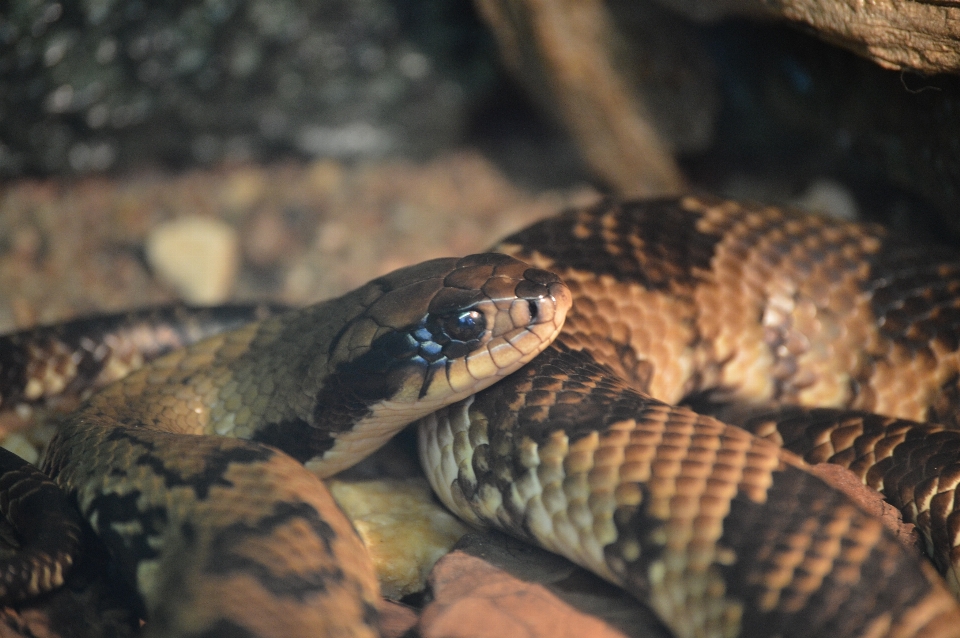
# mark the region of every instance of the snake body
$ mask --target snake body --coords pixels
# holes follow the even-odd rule
[[[3,336],[0,352],[0,407],[14,406],[20,403],[39,403],[56,404],[57,400],[82,398],[125,376],[148,361],[216,334],[231,330],[288,309],[281,306],[255,305],[219,306],[214,313],[205,308],[180,305],[80,318],[49,326],[41,326]]]
[[[495,248],[562,275],[576,299],[557,343],[513,377],[421,421],[422,462],[441,500],[467,520],[493,525],[565,555],[649,601],[678,636],[952,636],[958,633],[956,604],[926,567],[918,568],[881,525],[803,469],[796,457],[739,429],[671,404],[693,395],[742,404],[811,404],[878,410],[906,418],[957,418],[945,400],[957,385],[958,258],[891,242],[880,229],[739,203],[693,198],[617,205],[611,202],[561,215],[512,236]],[[953,507],[959,432],[913,423],[912,428],[934,428],[942,437],[921,446],[894,436],[864,435],[846,456],[880,489],[897,444],[904,464],[892,472],[902,484],[919,481],[917,493],[942,494],[939,500],[906,497],[896,504],[930,537],[932,528],[955,530]],[[947,545],[941,552],[955,555],[956,532],[934,534]],[[802,432],[801,419],[789,425]]]
[[[609,201],[535,224],[494,248],[564,278],[576,301],[556,342],[520,370],[486,390],[465,386],[369,432],[373,399],[428,396],[436,371],[399,385],[370,381],[382,338],[430,313],[405,307],[425,291],[406,288],[377,308],[384,283],[324,309],[338,316],[374,310],[374,322],[336,334],[318,362],[303,362],[301,344],[332,340],[314,326],[318,314],[281,315],[166,356],[92,398],[58,433],[44,467],[71,494],[95,529],[113,543],[146,602],[149,630],[159,635],[228,635],[246,615],[291,618],[297,606],[277,607],[283,593],[266,586],[274,570],[294,570],[304,546],[350,545],[348,530],[298,522],[309,541],[282,551],[288,518],[276,509],[296,500],[308,480],[299,464],[269,448],[231,439],[181,438],[157,429],[246,436],[315,466],[318,455],[334,470],[347,464],[357,448],[368,451],[402,421],[423,417],[420,426],[424,467],[442,501],[471,522],[494,525],[565,555],[648,601],[678,636],[960,636],[960,609],[936,572],[844,496],[810,474],[800,460],[774,443],[675,404],[692,397],[749,405],[825,405],[853,418],[871,411],[906,420],[956,422],[960,261],[954,255],[902,245],[876,228],[710,198],[685,198],[620,204]],[[250,526],[257,544],[214,542],[215,519],[239,522],[242,507],[219,495],[226,483],[252,493],[261,485],[289,485],[292,492],[265,493],[256,519],[280,522]],[[889,459],[910,437],[861,436],[848,456],[881,489]],[[361,604],[333,595],[347,609],[333,614],[369,630],[373,586],[351,584]],[[166,534],[191,563],[205,565],[194,580],[157,556],[158,538]],[[907,499],[915,521],[952,521],[952,504]],[[566,298],[561,284],[534,269],[535,298]],[[518,367],[548,341],[546,326],[537,346],[509,365],[476,364],[476,377]],[[293,635],[293,628],[249,624],[245,635]],[[304,570],[335,570],[328,558],[306,559]],[[345,567],[343,582],[368,582],[359,569]],[[230,589],[206,577],[218,569],[229,572]],[[911,424],[944,433],[943,451],[958,436],[942,427]],[[565,310],[559,302],[544,325],[555,329]],[[955,483],[948,471],[935,491],[952,494]],[[527,306],[507,304],[506,318]]]

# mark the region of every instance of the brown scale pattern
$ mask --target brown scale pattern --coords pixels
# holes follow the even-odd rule
[[[147,361],[210,336],[283,311],[279,306],[257,305],[224,306],[213,309],[176,305],[120,313],[91,316],[50,326],[36,327],[0,336],[0,406],[5,408],[21,403],[42,403],[53,400],[74,400],[85,397],[139,368]]]
[[[59,435],[71,438],[71,447],[55,447],[46,464],[113,552],[128,586],[137,587],[149,616],[147,636],[247,635],[279,638],[304,635],[375,636],[377,589],[363,546],[318,479],[300,464],[285,455],[244,441],[214,437],[181,437],[145,429],[126,436],[110,435],[114,423],[100,417],[95,425],[79,423],[67,425]],[[98,449],[98,456],[70,454],[75,449]]]
[[[776,208],[707,198],[687,198],[618,204],[608,202],[534,225],[510,237],[494,248],[558,273],[574,288],[577,301],[562,338],[573,347],[598,352],[598,358],[661,400],[673,403],[697,392],[717,400],[758,404],[775,402],[827,407],[848,407],[922,421],[935,414],[954,422],[957,417],[943,399],[957,396],[960,377],[960,258],[955,253],[917,249],[888,238],[880,227],[835,221]],[[615,321],[609,313],[612,308],[621,313]]]
[[[957,392],[960,259],[950,252],[918,251],[886,237],[882,229],[734,202],[688,197],[677,200],[602,204],[529,227],[495,247],[562,275],[574,292],[575,303],[559,340],[560,347],[589,354],[636,389],[673,404],[688,397],[742,405],[797,404],[876,411],[920,421],[932,414],[955,416]],[[520,452],[529,459],[568,455],[550,483],[566,493],[565,505],[542,520],[568,517],[555,534],[572,540],[588,532],[576,527],[578,500],[591,475],[577,468],[617,457],[615,494],[633,494],[636,506],[602,512],[593,541],[578,538],[579,546],[606,546],[606,562],[597,566],[595,552],[563,548],[569,556],[619,581],[627,580],[639,597],[650,598],[679,635],[957,635],[957,610],[936,578],[855,505],[807,474],[793,457],[752,450],[748,458],[778,459],[779,467],[750,470],[767,481],[757,502],[741,482],[727,498],[703,491],[702,481],[722,486],[723,463],[701,457],[681,414],[665,407],[646,407],[623,423],[587,411],[584,419],[573,419],[538,388],[516,388],[512,379],[475,399],[471,417],[489,430],[508,416],[494,408],[493,393],[536,396],[537,410],[526,414],[529,441],[515,432],[495,446],[488,430],[489,448],[473,443],[482,463],[471,471],[447,472],[438,478],[452,506],[475,507],[473,515],[549,545],[575,546],[533,521],[512,485],[525,483],[515,470]],[[838,438],[859,441],[854,452],[844,447],[807,456],[809,460],[856,461],[868,483],[899,493],[893,499],[940,549],[939,567],[950,570],[960,519],[954,515],[958,434],[934,427],[935,432],[914,431],[902,441],[843,433]],[[688,540],[713,528],[723,535],[693,544]],[[653,456],[637,467],[621,459],[630,454]],[[623,428],[652,443],[645,448],[624,437]],[[692,574],[692,565],[709,565],[710,576]],[[565,373],[582,385],[582,366]],[[615,534],[603,526],[604,515],[617,522]],[[496,462],[489,454],[494,450],[512,460]],[[596,384],[583,384],[585,394],[597,394]],[[735,468],[750,467],[742,458],[730,464]],[[487,479],[481,467],[499,468]],[[715,437],[705,448],[723,447]]]
[[[0,508],[15,525],[17,535],[24,543],[19,554],[13,559],[6,562],[0,576],[0,604],[6,605],[50,590],[63,584],[73,567],[76,555],[82,544],[82,521],[75,509],[53,482],[35,468],[7,450],[0,448]]]
[[[467,519],[493,525],[562,554],[622,586],[650,604],[678,636],[960,636],[960,609],[931,567],[849,499],[807,472],[801,460],[770,442],[684,408],[673,407],[632,390],[587,353],[555,345],[516,374],[467,401],[444,409],[420,425],[427,473],[442,500]]]
[[[672,404],[688,398],[741,406],[797,405],[868,411],[916,421],[938,420],[956,427],[960,413],[960,259],[955,252],[911,245],[886,237],[884,229],[730,201],[689,197],[652,203],[605,204],[546,222],[550,230],[533,227],[507,239],[499,248],[560,273],[574,288],[577,301],[560,340],[573,347],[588,350],[628,380],[636,380],[620,362],[629,361],[646,376],[633,386]],[[854,463],[878,476],[891,468],[886,483],[912,487],[914,478],[939,469],[918,470],[919,462],[960,434],[943,433],[931,444],[917,434],[896,446],[887,438],[880,449],[865,435],[855,450],[824,454],[812,438],[792,436],[789,448],[813,462]],[[942,571],[950,569],[952,586],[960,592],[958,535],[947,533],[955,517],[955,481],[938,480],[935,494],[918,500],[885,492],[894,505],[929,538],[937,538],[937,562]],[[644,252],[630,262],[616,233],[600,234],[596,228],[615,228],[621,234],[649,233],[650,218],[665,219],[679,229],[675,235],[697,248],[688,253],[676,250],[667,254],[673,265],[655,264],[655,272],[686,273],[669,286],[628,286],[652,259]],[[616,332],[594,298],[611,293],[642,301],[628,307]],[[585,242],[602,255],[617,254],[616,266],[592,270],[570,256]],[[648,241],[642,236],[630,244],[644,251]],[[609,289],[611,280],[621,289]]]
[[[759,436],[770,439],[801,455],[810,463],[828,462],[848,468],[867,485],[877,490],[902,513],[905,521],[915,524],[921,533],[928,553],[955,593],[960,590],[960,492],[960,431],[943,426],[848,410],[789,407],[760,413],[740,420],[745,428]]]

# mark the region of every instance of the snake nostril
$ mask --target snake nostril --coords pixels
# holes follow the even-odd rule
[[[531,323],[537,319],[539,312],[539,306],[537,302],[533,300],[528,300],[528,304]]]

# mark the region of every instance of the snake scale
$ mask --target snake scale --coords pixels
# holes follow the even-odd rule
[[[294,636],[303,616],[303,633],[372,632],[375,586],[349,556],[359,548],[346,523],[314,516],[329,509],[320,485],[299,461],[327,473],[348,465],[356,451],[369,452],[401,424],[418,418],[425,471],[441,500],[469,522],[495,526],[565,555],[648,602],[677,636],[960,636],[960,608],[936,571],[849,499],[811,474],[796,453],[847,465],[917,524],[935,563],[956,588],[958,448],[957,402],[960,397],[960,256],[891,239],[882,229],[731,201],[691,197],[598,205],[564,213],[514,234],[493,249],[533,266],[490,256],[466,258],[483,276],[443,275],[450,288],[403,285],[396,273],[316,309],[272,317],[166,355],[97,394],[59,430],[42,467],[65,489],[141,591],[151,635]],[[775,410],[744,422],[762,437],[676,404],[691,399]],[[522,349],[475,347],[478,303],[494,332],[534,336]],[[254,440],[176,436],[162,429],[236,435]],[[314,598],[332,597],[336,611],[324,614],[305,609]],[[236,493],[256,494],[257,512],[244,514]],[[501,267],[515,272],[508,286],[490,272]],[[397,401],[411,399],[395,418],[381,419]],[[453,323],[435,320],[438,297]],[[413,364],[384,375],[384,362]],[[347,557],[341,567],[327,552]],[[310,503],[293,513],[290,503]]]

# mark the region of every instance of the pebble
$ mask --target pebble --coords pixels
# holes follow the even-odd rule
[[[2,447],[14,453],[30,463],[36,464],[39,459],[39,453],[35,446],[23,435],[19,433],[14,433],[9,435],[3,440]]]
[[[812,182],[802,194],[791,203],[798,207],[836,219],[846,221],[855,221],[860,217],[857,202],[850,190],[838,182],[825,178],[821,178]]]
[[[158,276],[173,288],[187,302],[206,305],[223,303],[229,298],[237,273],[239,262],[239,239],[236,231],[225,222],[203,217],[192,216],[181,218],[159,225],[151,231],[146,240],[146,251],[148,262]]]
[[[420,478],[354,481],[332,480],[326,482],[334,498],[350,519],[370,552],[385,598],[396,600],[425,588],[427,576],[434,565],[468,531],[468,527],[435,502],[426,479]]]

